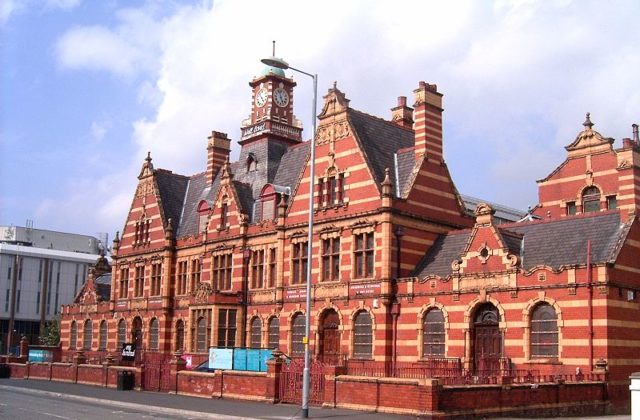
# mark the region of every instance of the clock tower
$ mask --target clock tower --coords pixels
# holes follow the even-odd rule
[[[252,89],[252,102],[250,118],[244,121],[241,128],[242,133],[239,143],[243,145],[267,137],[280,139],[292,145],[302,141],[301,136],[302,128],[301,124],[295,117],[293,113],[293,89],[296,85],[293,79],[287,78],[283,70],[274,67],[266,66],[259,77],[257,77],[249,83]]]

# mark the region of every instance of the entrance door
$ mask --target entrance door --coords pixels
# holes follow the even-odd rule
[[[335,364],[339,362],[340,354],[340,343],[339,316],[335,310],[330,310],[325,313],[322,322],[319,337],[320,360],[326,363]]]
[[[500,359],[502,356],[502,336],[498,324],[499,316],[497,308],[488,302],[478,309],[474,318],[474,350],[473,354],[474,362],[474,374],[489,375],[500,372]]]
[[[136,350],[138,351],[142,349],[142,322],[141,318],[137,317],[135,317],[133,322],[132,329],[132,339],[136,346]]]

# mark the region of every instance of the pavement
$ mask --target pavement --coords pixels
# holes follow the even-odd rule
[[[81,402],[125,409],[140,410],[161,415],[199,419],[241,420],[248,419],[293,419],[301,417],[300,407],[288,404],[272,404],[248,401],[200,398],[156,392],[136,391],[119,391],[115,389],[95,386],[42,380],[0,379],[0,390],[9,390],[34,395],[40,395]],[[406,420],[413,417],[339,409],[309,407],[309,418],[341,419],[350,420],[386,419],[401,419]]]

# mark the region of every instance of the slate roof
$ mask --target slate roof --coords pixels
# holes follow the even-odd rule
[[[471,196],[467,195],[461,195],[466,210],[469,215],[473,216],[478,204],[483,203],[489,204],[495,211],[494,217],[496,218],[498,223],[513,222],[518,221],[527,216],[527,212],[502,205]]]
[[[391,122],[352,109],[348,109],[348,118],[355,131],[356,138],[359,140],[366,157],[369,161],[373,175],[378,184],[381,184],[385,176],[385,167],[391,170],[392,183],[396,186],[395,173],[394,169],[395,167],[394,154],[401,149],[412,148],[414,145],[414,135],[413,131],[401,127]],[[406,171],[403,171],[405,181],[407,180]],[[403,164],[406,164],[406,160],[403,160]],[[405,187],[401,185],[401,191]]]
[[[536,266],[543,265],[549,266],[553,269],[558,269],[562,266],[586,265],[587,241],[591,240],[591,259],[593,264],[614,262],[620,247],[628,231],[628,226],[621,222],[618,211],[572,217],[550,221],[537,221],[497,226],[511,252],[520,255],[520,246],[522,242],[524,252],[521,256],[524,269],[529,270]],[[431,275],[446,277],[452,273],[451,263],[461,257],[472,230],[466,229],[439,236],[412,275],[421,278]]]
[[[179,226],[183,205],[185,195],[189,181],[188,177],[181,175],[175,174],[169,171],[158,169],[155,173],[161,199],[162,208],[166,219],[172,218],[174,227]]]
[[[95,283],[96,291],[98,298],[98,300],[104,301],[108,301],[110,298],[111,289],[112,273],[106,273],[99,276],[95,279]]]

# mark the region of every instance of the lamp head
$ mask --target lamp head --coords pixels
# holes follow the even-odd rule
[[[269,66],[285,70],[289,68],[289,64],[283,60],[279,58],[275,57],[268,57],[270,58],[265,58],[261,60],[262,63],[268,66]]]

